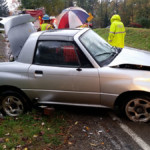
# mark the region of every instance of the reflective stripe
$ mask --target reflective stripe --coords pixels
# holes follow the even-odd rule
[[[53,25],[48,24],[46,27],[46,30],[55,29],[51,26]]]
[[[108,32],[111,33],[115,34],[115,32]]]
[[[126,32],[117,32],[114,34],[124,33]]]
[[[124,32],[108,32],[110,33],[117,34],[122,33],[126,33]]]

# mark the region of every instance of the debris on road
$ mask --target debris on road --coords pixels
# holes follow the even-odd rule
[[[44,114],[50,116],[54,114],[55,109],[51,107],[45,107],[44,110]]]

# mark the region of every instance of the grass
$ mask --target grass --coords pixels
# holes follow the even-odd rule
[[[22,149],[26,150],[31,149],[37,149],[52,148],[60,146],[63,142],[63,137],[65,134],[65,129],[67,125],[67,123],[65,119],[64,120],[65,113],[63,112],[58,112],[58,111],[52,116],[46,116],[44,115],[40,112],[34,110],[33,112],[30,112],[21,116],[16,118],[10,117],[4,117],[6,118],[0,120],[0,150],[5,149],[16,150],[17,148],[22,150]]]
[[[133,47],[136,48],[150,51],[150,29],[134,28],[126,28],[125,46]],[[100,29],[95,29],[95,31],[107,41],[109,32],[109,29],[105,28],[98,28]]]

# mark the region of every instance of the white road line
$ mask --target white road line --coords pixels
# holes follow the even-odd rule
[[[137,134],[126,125],[122,123],[120,119],[114,115],[110,114],[109,114],[112,118],[114,121],[114,117],[116,121],[117,119],[117,122],[119,125],[123,130],[125,132],[140,146],[143,150],[150,150],[150,145],[149,145],[142,140]]]

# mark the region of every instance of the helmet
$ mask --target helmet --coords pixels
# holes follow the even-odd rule
[[[55,16],[50,16],[49,19],[52,20],[56,19]]]
[[[49,16],[46,14],[45,14],[42,19],[43,20],[49,20]]]

